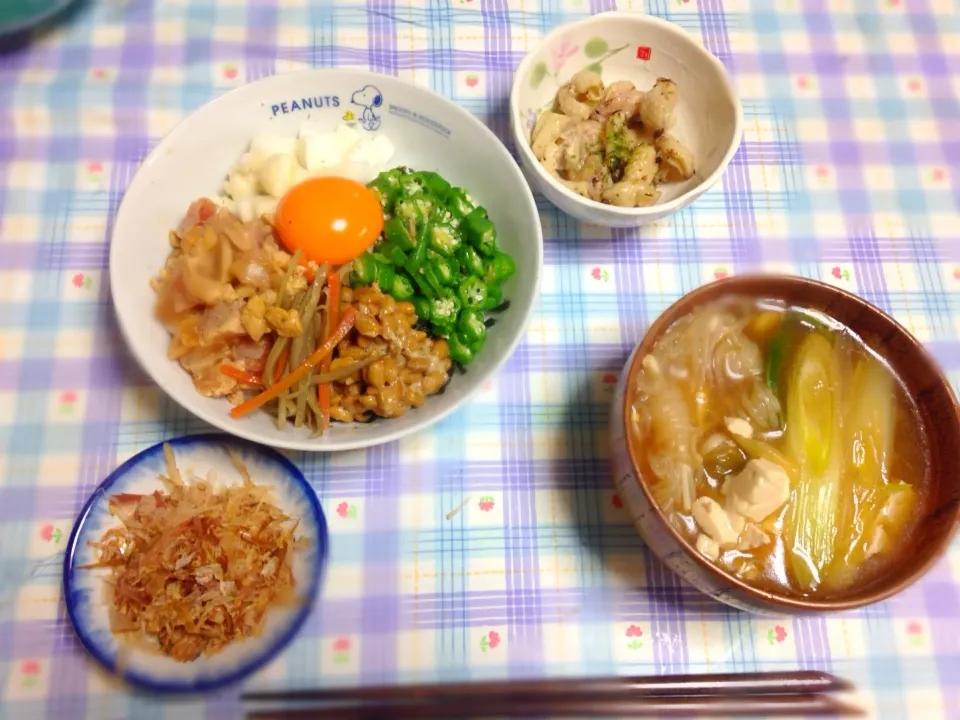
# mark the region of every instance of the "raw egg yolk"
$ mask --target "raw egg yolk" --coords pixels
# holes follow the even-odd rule
[[[343,264],[357,257],[374,243],[383,229],[383,213],[377,195],[360,183],[343,177],[327,176],[304,181],[291,188],[281,200],[275,214],[274,229],[288,252],[303,251],[304,259],[335,265]]]

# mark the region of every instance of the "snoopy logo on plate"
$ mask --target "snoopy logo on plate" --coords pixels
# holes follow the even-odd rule
[[[381,107],[383,101],[383,97],[379,89],[371,85],[367,85],[353,93],[351,100],[352,104],[365,108],[359,118],[360,123],[367,131],[376,131],[380,126],[381,120],[380,116],[376,114],[375,109]]]

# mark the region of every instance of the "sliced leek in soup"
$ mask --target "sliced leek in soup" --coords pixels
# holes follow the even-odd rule
[[[672,325],[642,360],[635,390],[630,437],[650,491],[671,522],[706,558],[752,585],[778,593],[799,596],[841,595],[855,584],[866,583],[903,558],[921,514],[927,484],[923,429],[915,406],[883,358],[883,348],[871,338],[862,338],[819,311],[738,297],[721,299],[699,307]]]

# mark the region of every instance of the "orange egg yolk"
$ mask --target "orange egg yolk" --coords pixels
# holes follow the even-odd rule
[[[383,229],[383,213],[377,195],[363,185],[347,178],[330,176],[307,180],[291,188],[278,204],[273,227],[288,252],[302,250],[305,259],[335,265],[343,264],[357,257],[374,243]]]

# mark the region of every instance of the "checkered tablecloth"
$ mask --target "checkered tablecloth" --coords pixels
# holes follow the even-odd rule
[[[250,683],[264,688],[528,676],[822,668],[855,680],[869,708],[890,717],[960,717],[960,544],[919,584],[888,603],[828,618],[758,619],[721,606],[682,584],[646,552],[610,487],[606,423],[609,395],[626,356],[654,317],[681,294],[715,277],[757,269],[796,272],[852,290],[892,313],[932,349],[956,382],[960,377],[960,9],[947,0],[637,0],[619,7],[658,15],[685,27],[728,66],[744,102],[744,140],[720,185],[674,217],[638,231],[581,226],[539,198],[546,250],[541,296],[526,338],[499,376],[467,407],[428,433],[364,452],[295,456],[318,492],[330,521],[331,550],[323,597],[294,645]],[[106,268],[111,223],[125,187],[144,155],[179,119],[224,91],[265,75],[311,66],[366,67],[428,85],[480,116],[507,142],[506,99],[514,67],[546,30],[608,6],[595,0],[337,0],[83,0],[60,25],[31,37],[3,41],[0,57],[0,718],[228,717],[239,712],[235,692],[201,700],[161,703],[126,692],[87,660],[64,615],[58,556],[83,501],[118,462],[161,439],[205,428],[166,398],[136,367],[120,339],[111,307]]]

